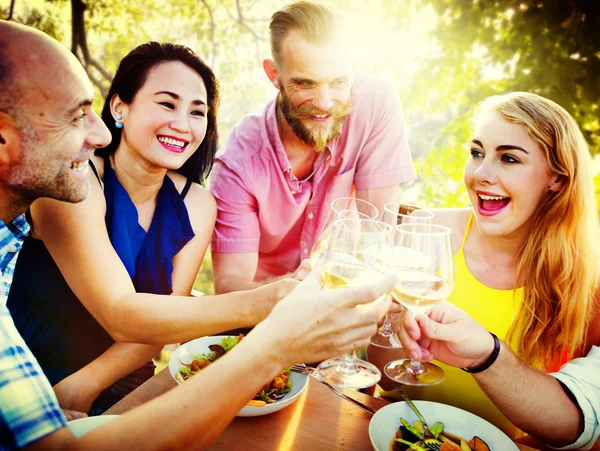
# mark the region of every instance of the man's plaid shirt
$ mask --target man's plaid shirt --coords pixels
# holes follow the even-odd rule
[[[35,358],[17,331],[6,305],[9,291],[12,283],[17,257],[29,228],[24,216],[19,216],[7,225],[0,219],[0,429],[0,450],[9,450],[21,448],[65,426],[66,421],[52,388]]]

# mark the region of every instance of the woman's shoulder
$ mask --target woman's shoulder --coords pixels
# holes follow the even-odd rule
[[[214,210],[216,216],[216,203],[211,193],[199,183],[191,182],[188,190],[185,196],[184,201],[189,213],[191,213],[196,210],[201,209],[205,219],[207,212]],[[183,175],[173,171],[169,171],[168,175],[173,182],[179,194],[183,192],[189,180]]]
[[[451,231],[452,246],[455,253],[460,247],[467,229],[469,219],[473,211],[472,208],[440,208],[438,209],[429,209],[434,214],[433,223],[447,227],[452,230]]]
[[[104,158],[100,156],[96,155],[93,155],[90,160],[90,164],[95,168],[97,173],[97,178],[96,176],[93,171],[94,170],[90,170],[90,175],[95,179],[99,178],[99,180],[103,180],[104,178]]]

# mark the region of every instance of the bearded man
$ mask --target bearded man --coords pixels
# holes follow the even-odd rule
[[[220,293],[248,289],[282,276],[293,276],[301,261],[308,257],[329,217],[332,199],[352,195],[370,202],[381,211],[386,203],[397,201],[400,183],[412,180],[415,175],[404,126],[402,109],[396,90],[385,80],[351,77],[351,48],[344,38],[342,18],[329,8],[315,3],[299,2],[283,8],[273,15],[270,24],[271,59],[264,60],[263,67],[270,81],[279,92],[260,115],[248,115],[233,129],[223,151],[218,155],[211,178],[211,190],[217,202],[218,213],[212,245],[215,288]]]

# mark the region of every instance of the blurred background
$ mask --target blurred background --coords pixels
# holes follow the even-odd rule
[[[468,200],[462,182],[462,169],[469,153],[470,127],[469,118],[478,103],[489,95],[513,91],[529,91],[548,97],[565,107],[577,120],[594,155],[600,154],[600,0],[345,0],[322,0],[347,16],[353,33],[347,43],[356,55],[355,73],[388,78],[396,85],[403,103],[411,148],[419,179],[401,189],[401,201],[425,207],[458,207],[467,205]],[[36,27],[64,43],[79,57],[97,89],[96,109],[101,110],[104,94],[121,58],[135,46],[150,40],[173,42],[190,46],[213,68],[220,82],[222,96],[219,114],[220,142],[224,143],[231,128],[247,113],[260,110],[276,93],[262,71],[262,60],[270,56],[268,41],[268,23],[272,13],[292,1],[272,0],[11,0],[0,0],[0,18],[13,20]],[[213,294],[210,253],[203,263],[194,288],[207,294]],[[595,158],[596,199],[600,205],[600,158]]]

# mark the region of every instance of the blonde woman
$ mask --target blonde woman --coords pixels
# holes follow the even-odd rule
[[[452,229],[456,272],[456,286],[448,301],[464,310],[485,328],[507,344],[522,361],[534,368],[544,371],[555,370],[568,359],[582,355],[600,341],[598,328],[590,327],[591,321],[598,323],[598,308],[594,301],[598,286],[600,256],[597,242],[600,236],[589,149],[574,119],[560,105],[531,93],[512,93],[506,95],[490,97],[482,103],[475,117],[475,131],[464,172],[464,180],[473,207],[466,209],[447,209],[436,211],[436,220]],[[494,403],[477,383],[476,378],[456,367],[445,365],[447,379],[439,385],[409,392],[415,397],[451,404],[472,412],[490,421],[514,438],[521,434]],[[412,315],[407,315],[400,334],[405,347],[417,358],[431,358],[430,339],[421,341],[422,349],[414,344],[422,336]],[[481,373],[489,362],[471,362],[478,363],[469,372]],[[493,349],[496,341],[491,334],[487,334],[483,343]],[[441,358],[443,362],[453,364],[454,360]]]

